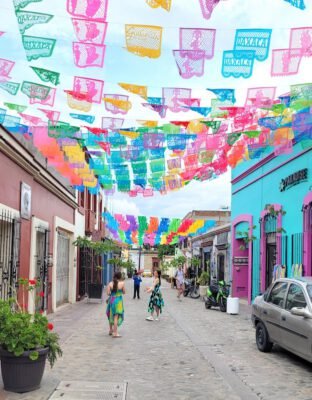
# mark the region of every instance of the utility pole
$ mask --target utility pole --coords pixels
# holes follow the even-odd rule
[[[142,249],[140,245],[139,250],[139,263],[138,268],[140,272],[141,266],[141,249]]]

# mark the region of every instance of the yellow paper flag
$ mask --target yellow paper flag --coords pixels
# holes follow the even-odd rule
[[[126,46],[128,51],[142,57],[158,58],[161,54],[162,34],[162,27],[156,26],[144,25],[140,25],[126,24],[125,28]]]
[[[161,7],[168,11],[170,11],[171,5],[172,0],[146,0],[146,2],[149,6],[153,8],[157,8]]]
[[[119,83],[119,86],[128,91],[131,93],[136,94],[144,98],[145,99],[147,99],[147,86],[136,85],[132,84],[123,83]]]
[[[131,102],[127,100],[122,100],[120,99],[110,98],[107,97],[103,99],[104,101],[109,103],[118,108],[121,110],[128,111],[131,109],[132,105],[132,103]]]

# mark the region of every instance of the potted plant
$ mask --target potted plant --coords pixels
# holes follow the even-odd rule
[[[35,289],[41,284],[36,280],[31,280],[20,278],[19,282],[22,292],[22,299],[23,303],[19,304],[16,297],[8,300],[0,300],[0,353],[2,377],[5,390],[19,393],[28,392],[39,388],[47,358],[52,368],[57,358],[63,354],[59,344],[59,337],[56,333],[52,332],[53,326],[46,317],[39,312],[32,314],[25,309],[25,297],[27,292],[33,292],[35,295]],[[40,291],[38,298],[42,297],[44,293]]]
[[[200,276],[198,280],[199,285],[200,296],[204,297],[206,295],[209,281],[209,276],[208,272],[204,271],[203,271]]]

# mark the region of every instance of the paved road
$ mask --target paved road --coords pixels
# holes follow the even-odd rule
[[[225,399],[229,400],[246,399],[305,400],[312,399],[312,383],[311,379],[312,365],[278,348],[269,354],[260,353],[256,348],[254,334],[247,307],[241,307],[242,313],[236,317],[212,310],[205,310],[203,303],[199,300],[185,299],[181,302],[177,301],[176,293],[164,283],[163,292],[166,306],[159,322],[145,322],[148,294],[142,294],[141,300],[132,300],[132,282],[127,282],[129,293],[125,298],[126,318],[119,332],[124,336],[120,339],[113,339],[107,335],[108,331],[104,304],[89,303],[83,302],[65,307],[50,318],[61,335],[63,345],[64,355],[57,363],[52,371],[47,366],[40,390],[27,394],[19,395],[0,392],[0,400],[47,400],[60,380],[119,382],[129,381],[127,400],[190,400]],[[142,286],[149,284],[151,280],[146,277]]]

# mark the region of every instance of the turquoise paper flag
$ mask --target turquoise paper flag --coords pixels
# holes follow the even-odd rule
[[[55,39],[23,35],[22,34],[22,39],[24,50],[25,48],[26,56],[28,61],[36,60],[41,57],[51,57],[56,41]]]
[[[19,27],[20,33],[24,34],[26,30],[37,24],[43,24],[49,22],[53,17],[53,15],[40,13],[25,11],[16,11],[16,15]]]
[[[59,78],[60,74],[60,73],[53,71],[48,70],[41,68],[31,66],[31,67],[38,77],[44,82],[49,82],[55,85],[58,85],[60,82]]]
[[[77,119],[88,122],[88,123],[92,124],[94,122],[95,118],[95,116],[89,115],[79,114],[71,113],[69,114],[72,118]]]
[[[45,100],[49,94],[51,88],[47,86],[34,83],[35,82],[23,81],[21,89],[22,92],[30,98],[37,98],[41,100]]]
[[[0,88],[1,88],[6,91],[12,95],[16,95],[19,89],[20,85],[20,83],[8,82],[0,82]]]
[[[17,11],[24,8],[29,4],[32,3],[37,3],[43,1],[41,0],[13,0],[15,9]]]

